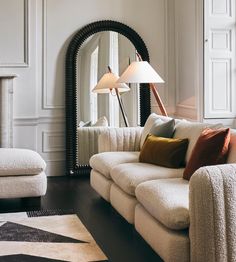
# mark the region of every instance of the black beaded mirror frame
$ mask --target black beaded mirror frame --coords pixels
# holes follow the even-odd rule
[[[82,44],[89,36],[102,31],[114,31],[119,33],[128,38],[132,43],[142,58],[144,60],[149,62],[149,54],[146,45],[140,36],[130,27],[120,22],[108,20],[103,20],[88,24],[77,32],[72,39],[69,44],[66,55],[65,70],[65,90],[66,102],[65,100],[66,108],[66,175],[75,175],[87,173],[90,168],[89,166],[82,166],[77,164],[77,148],[78,144],[77,131],[77,87],[76,82],[78,66],[77,65],[77,54]],[[146,84],[141,84],[140,91],[140,123],[142,127],[151,111],[150,100],[150,90]]]

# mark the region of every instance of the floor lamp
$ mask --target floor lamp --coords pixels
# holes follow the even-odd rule
[[[104,94],[107,93],[111,93],[112,95],[113,89],[118,100],[119,105],[124,121],[126,127],[129,127],[129,123],[128,120],[124,107],[123,103],[119,94],[125,92],[130,91],[130,88],[124,83],[117,83],[117,81],[119,78],[118,76],[113,73],[112,72],[109,66],[108,68],[109,72],[104,74],[97,84],[93,89],[92,92]]]
[[[117,83],[148,83],[150,88],[151,89],[163,116],[168,116],[166,110],[155,85],[153,84],[156,83],[164,83],[164,81],[152,67],[147,61],[133,61],[128,67],[120,77],[117,81]]]

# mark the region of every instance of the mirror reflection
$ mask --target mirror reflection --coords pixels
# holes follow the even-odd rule
[[[79,72],[78,73],[78,100],[77,117],[79,126],[86,124],[87,126],[96,124],[99,119],[107,119],[107,126],[112,127],[121,127],[125,126],[121,111],[119,109],[119,104],[115,92],[98,93],[92,92],[92,91],[104,74],[108,73],[108,65],[114,74],[118,76],[122,74],[129,64],[136,59],[135,49],[132,43],[127,38],[122,35],[112,31],[105,31],[93,35],[89,38],[86,41],[79,50],[77,59]],[[122,92],[120,93],[130,126],[135,126],[139,125],[139,88],[132,88],[127,92]]]
[[[78,103],[77,114],[77,119],[78,151],[77,162],[81,165],[88,165],[90,157],[98,152],[98,135],[105,129],[111,127],[122,127],[128,126],[136,126],[140,125],[139,94],[139,89],[137,85],[128,86],[119,93],[120,101],[117,97],[115,89],[109,90],[102,90],[102,92],[97,92],[96,87],[101,84],[97,84],[101,78],[112,72],[117,77],[122,74],[132,61],[136,61],[136,50],[132,43],[124,36],[116,32],[110,31],[103,31],[90,36],[83,44],[79,50],[77,57],[77,99]],[[121,103],[127,120],[127,123],[121,109]]]

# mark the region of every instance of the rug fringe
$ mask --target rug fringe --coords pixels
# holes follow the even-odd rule
[[[53,210],[46,210],[32,211],[28,211],[26,212],[28,217],[34,217],[47,216],[60,215],[64,215],[75,214],[76,213],[75,210],[71,209],[67,210],[55,209]]]

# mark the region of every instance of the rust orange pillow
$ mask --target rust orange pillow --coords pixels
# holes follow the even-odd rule
[[[220,164],[226,163],[229,146],[230,138],[230,128],[224,129],[219,129],[215,130],[208,128],[202,132],[197,141],[194,147],[191,155],[183,174],[183,179],[189,180],[195,171],[199,168],[203,166],[215,165]]]

